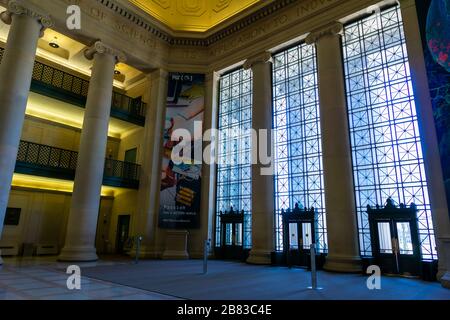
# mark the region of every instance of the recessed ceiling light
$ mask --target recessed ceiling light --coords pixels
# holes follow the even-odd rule
[[[55,38],[49,43],[49,46],[55,49],[61,48],[60,47],[58,43],[57,38],[58,37],[53,37]]]

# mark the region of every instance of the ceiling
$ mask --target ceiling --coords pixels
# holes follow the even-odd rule
[[[30,92],[27,105],[26,114],[32,116],[50,121],[64,124],[72,127],[81,129],[83,123],[84,113],[84,109],[45,96]],[[121,139],[125,137],[129,134],[140,128],[134,124],[110,117],[108,136]]]
[[[205,32],[237,16],[249,14],[264,5],[273,1],[271,0],[128,0],[133,4],[145,12],[174,31],[201,32]]]
[[[73,181],[57,179],[15,173],[13,176],[12,186],[18,188],[27,188],[43,190],[71,193],[73,192],[73,187],[74,183]],[[104,197],[115,197],[121,194],[125,193],[130,192],[130,190],[116,187],[102,186],[101,191],[101,195]]]

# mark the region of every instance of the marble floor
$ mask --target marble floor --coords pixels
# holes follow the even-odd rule
[[[69,276],[66,271],[69,264],[56,262],[56,257],[38,258],[4,259],[4,264],[0,269],[0,300],[176,300],[186,299],[191,300],[450,300],[450,290],[442,288],[438,282],[428,282],[412,279],[393,277],[381,277],[382,290],[368,290],[367,285],[367,276],[350,274],[337,274],[322,271],[318,273],[319,285],[324,289],[317,291],[306,289],[310,284],[310,272],[304,269],[263,266],[256,266],[227,261],[210,260],[207,274],[202,274],[202,260],[166,261],[156,260],[140,261],[137,265],[130,259],[111,257],[103,257],[99,262],[78,264],[81,270],[81,290],[69,290],[66,283]]]
[[[70,275],[65,273],[69,264],[56,262],[55,258],[24,258],[20,259],[4,258],[4,265],[0,267],[0,300],[173,300],[177,298],[148,291],[117,284],[111,282],[93,279],[82,275],[81,280],[81,290],[69,290],[67,286],[67,280]],[[79,265],[82,270],[93,267],[100,266],[116,266],[120,265],[124,266],[132,264],[131,261],[116,259],[104,260],[93,263],[83,263]]]

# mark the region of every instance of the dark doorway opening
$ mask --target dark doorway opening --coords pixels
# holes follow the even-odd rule
[[[116,253],[121,254],[125,254],[125,246],[129,237],[130,219],[130,215],[120,215],[118,218],[117,234],[116,243]]]

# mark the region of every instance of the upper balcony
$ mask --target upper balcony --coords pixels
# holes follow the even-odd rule
[[[85,107],[86,103],[89,85],[89,81],[73,75],[37,61],[34,64],[31,87],[30,91],[40,94],[83,108]],[[146,102],[145,104],[140,97],[134,99],[125,95],[114,91],[111,104],[111,117],[135,124],[143,127],[145,123]],[[4,48],[0,48],[0,64],[3,56]]]
[[[25,141],[21,141],[18,152],[15,170],[16,173],[68,180],[74,180],[77,164],[78,152]],[[105,159],[103,185],[107,186],[134,189],[138,189],[139,185],[140,165],[111,159]]]

